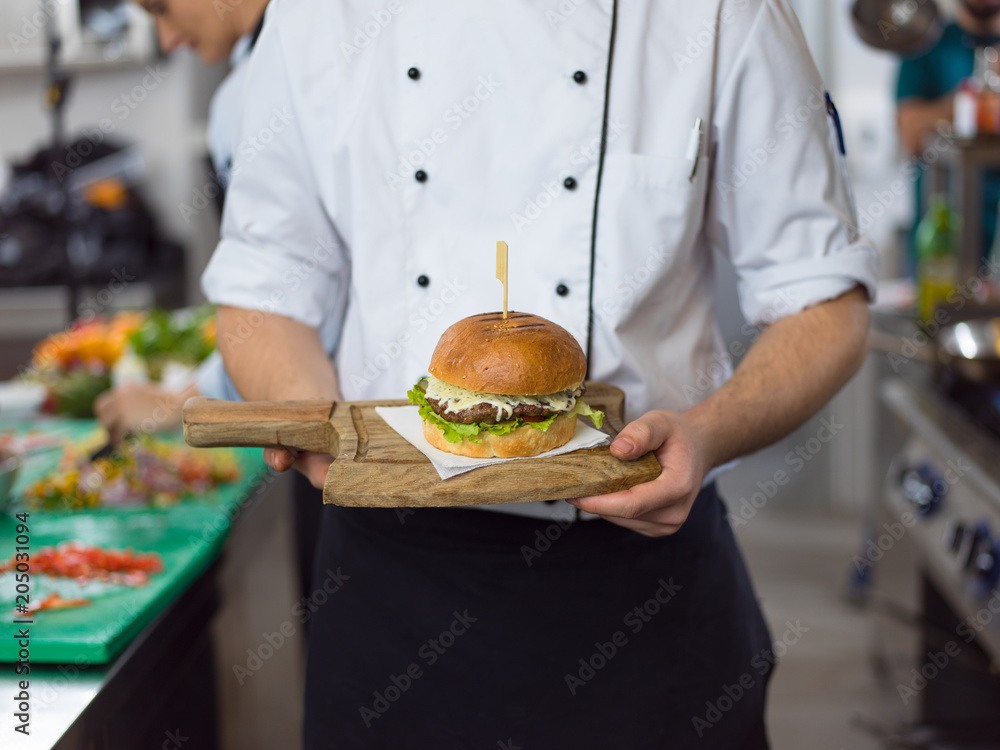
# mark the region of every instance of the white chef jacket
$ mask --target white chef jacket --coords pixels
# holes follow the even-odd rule
[[[233,159],[240,140],[246,70],[246,63],[253,48],[255,31],[240,38],[234,46],[229,59],[230,71],[213,94],[210,106],[207,134],[208,147],[213,166],[223,186],[228,187]]]
[[[590,377],[625,389],[628,420],[656,407],[682,411],[708,396],[730,372],[714,319],[713,246],[731,258],[738,273],[740,306],[751,322],[769,322],[862,285],[874,296],[877,257],[859,232],[838,140],[803,33],[787,0],[618,0],[509,0],[498,2],[347,0],[275,0],[247,71],[247,100],[236,173],[227,198],[221,241],[203,277],[204,294],[214,303],[277,313],[316,327],[335,361],[345,399],[399,398],[425,371],[444,328],[465,316],[500,309],[503,294],[495,276],[495,241],[506,240],[510,248],[510,308],[539,314],[567,328],[589,352]],[[700,119],[705,137],[692,136]]]
[[[244,101],[244,89],[246,74],[246,64],[254,45],[256,31],[239,38],[230,55],[229,62],[231,69],[212,96],[207,131],[207,139],[210,157],[218,179],[224,188],[228,186],[234,155],[240,142],[241,130],[240,126]],[[196,369],[194,380],[199,393],[210,397],[238,401],[240,397],[226,371],[220,354],[217,349]]]

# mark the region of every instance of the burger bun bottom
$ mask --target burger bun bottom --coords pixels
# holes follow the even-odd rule
[[[453,454],[476,458],[507,458],[535,456],[560,447],[569,442],[575,431],[577,414],[564,414],[557,417],[546,431],[541,430],[525,424],[504,435],[495,435],[488,433],[481,433],[477,436],[482,442],[475,443],[465,439],[460,443],[453,443],[446,440],[441,429],[429,422],[423,420],[423,435],[432,446]]]

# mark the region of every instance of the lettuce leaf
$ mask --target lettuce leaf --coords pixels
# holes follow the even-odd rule
[[[419,414],[424,420],[433,424],[443,431],[446,441],[454,443],[460,443],[465,439],[478,443],[483,442],[477,438],[481,425],[456,423],[445,420],[436,413],[426,399],[424,392],[419,388],[419,384],[407,392],[408,400],[419,407]]]
[[[495,435],[505,435],[526,424],[532,428],[547,431],[559,414],[554,414],[545,420],[537,422],[526,421],[520,418],[494,424],[475,423],[467,424],[451,422],[438,415],[427,401],[421,379],[407,394],[409,402],[419,407],[419,414],[426,421],[441,429],[446,440],[453,443],[460,443],[466,439],[474,443],[483,442],[478,436],[483,432]],[[578,399],[570,413],[589,418],[599,429],[603,422],[604,414]]]
[[[572,411],[578,415],[589,418],[598,430],[602,427],[604,416],[604,412],[592,408],[581,399],[578,399]]]
[[[494,435],[503,435],[513,431],[523,423],[520,419],[515,419],[508,421],[502,422],[495,424],[476,423],[475,426],[479,428],[481,432],[488,432]]]
[[[557,413],[544,420],[537,422],[525,421],[524,423],[535,429],[538,429],[543,431],[547,431],[559,414]],[[519,419],[518,421],[523,421]]]

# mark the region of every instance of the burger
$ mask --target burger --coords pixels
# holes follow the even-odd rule
[[[460,320],[445,331],[432,355],[428,377],[421,379],[408,394],[410,402],[418,406],[425,437],[431,445],[450,453],[477,458],[534,456],[565,445],[573,436],[578,414],[589,418],[600,429],[604,414],[582,402],[587,365],[585,355],[577,341],[565,329],[539,316],[511,311],[506,319],[498,312],[481,314]]]

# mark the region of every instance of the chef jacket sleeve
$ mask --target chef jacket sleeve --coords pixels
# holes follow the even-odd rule
[[[234,164],[223,217],[221,240],[201,279],[205,296],[213,303],[279,314],[328,333],[342,297],[347,294],[347,261],[336,230],[321,202],[320,193],[294,99],[276,23],[267,24],[247,65],[240,141],[234,150]],[[330,349],[333,336],[325,335],[324,341]]]
[[[811,59],[800,26],[786,0],[764,0],[743,45],[719,85],[713,134],[715,141],[714,175],[706,212],[706,233],[712,245],[731,258],[737,273],[741,309],[750,323],[764,324],[840,295],[861,283],[874,300],[878,261],[872,246],[860,233],[840,146],[838,128],[828,110],[823,83]]]

